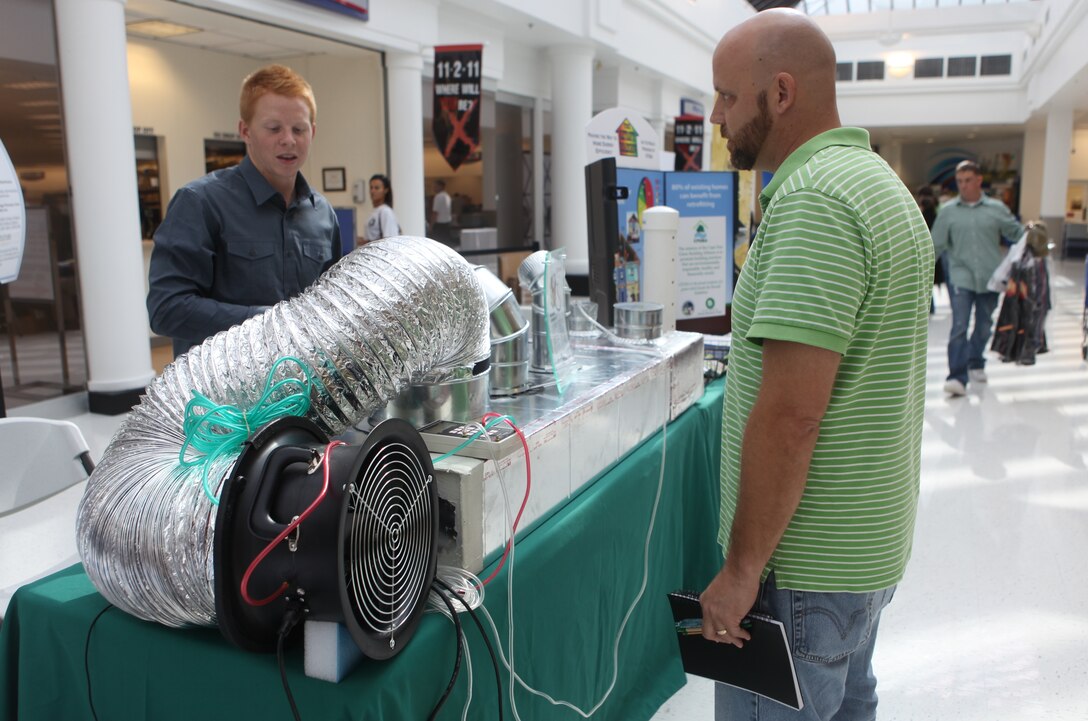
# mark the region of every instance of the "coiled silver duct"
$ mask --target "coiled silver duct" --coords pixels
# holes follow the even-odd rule
[[[172,626],[215,624],[213,545],[216,508],[203,493],[200,467],[186,468],[179,465],[185,407],[195,389],[215,402],[249,409],[260,396],[269,372],[278,358],[291,355],[309,364],[326,392],[314,392],[308,417],[333,437],[387,403],[405,386],[465,377],[490,354],[488,305],[472,266],[448,247],[424,238],[396,237],[369,244],[345,257],[302,294],[213,337],[176,359],[147,389],[146,394],[119,428],[89,480],[77,517],[77,540],[84,567],[94,585],[110,602],[134,616]],[[209,469],[209,485],[217,496],[237,457],[232,454]],[[283,365],[283,376],[301,377],[294,367]]]

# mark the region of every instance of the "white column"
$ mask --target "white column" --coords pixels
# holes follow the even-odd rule
[[[1046,128],[1042,188],[1040,202],[1040,216],[1045,219],[1057,218],[1064,220],[1073,133],[1073,112],[1071,108],[1052,108],[1048,114]]]
[[[138,400],[138,394],[155,375],[152,369],[144,291],[144,271],[139,218],[131,102],[129,93],[123,0],[55,0],[55,13],[75,235],[89,373],[88,387],[92,411],[122,412],[127,406],[111,411],[109,406]]]
[[[1041,219],[1041,199],[1044,171],[1046,132],[1044,128],[1027,128],[1024,133],[1021,173],[1020,212],[1023,220]]]
[[[390,52],[385,55],[388,131],[388,139],[390,151],[390,179],[393,191],[395,212],[403,234],[421,236],[425,235],[426,221],[423,151],[422,75],[423,59],[418,53]]]
[[[649,81],[650,85],[652,98],[650,124],[657,131],[661,148],[664,148],[665,135],[667,128],[667,116],[666,109],[664,105],[664,92],[665,88],[663,80],[656,78]]]
[[[543,244],[545,233],[544,168],[544,138],[545,134],[543,100],[537,97],[534,102],[532,120],[532,140],[533,214],[533,239]]]
[[[566,270],[569,275],[589,275],[588,238],[584,170],[586,159],[585,125],[592,118],[593,49],[585,46],[559,46],[548,49],[551,71],[552,115],[551,171],[552,207],[552,246],[565,248],[567,256]]]
[[[891,140],[880,146],[880,154],[892,169],[898,174],[900,178],[904,178],[903,157],[903,144],[901,140]],[[911,188],[912,194],[915,189]]]

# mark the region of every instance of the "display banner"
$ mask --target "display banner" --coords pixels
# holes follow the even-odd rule
[[[315,6],[364,21],[369,21],[369,0],[297,0],[302,3]]]
[[[0,141],[0,283],[8,283],[14,281],[19,275],[24,250],[26,223],[24,200],[19,180],[12,162],[2,141]]]
[[[702,102],[697,100],[685,97],[681,97],[680,102],[680,115],[685,116],[690,115],[694,116],[705,117],[705,108]]]
[[[722,316],[732,299],[733,273],[732,240],[735,224],[735,174],[731,172],[707,172],[697,173],[666,173],[665,192],[667,205],[680,213],[680,220],[677,235],[677,320]]]
[[[615,158],[617,167],[639,168],[658,171],[662,169],[660,163],[660,138],[653,126],[637,111],[624,108],[609,108],[595,115],[586,125],[586,150],[588,162],[610,157]]]
[[[434,100],[432,128],[437,147],[452,169],[457,170],[479,147],[482,62],[482,44],[468,45],[435,46],[434,75]]]
[[[704,122],[704,118],[700,116],[688,115],[677,116],[674,125],[674,141],[675,161],[674,170],[681,171],[697,171],[702,170],[702,157]]]

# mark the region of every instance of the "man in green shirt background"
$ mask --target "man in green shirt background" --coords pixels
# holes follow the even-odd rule
[[[959,195],[941,206],[931,231],[936,255],[948,250],[948,281],[952,313],[952,324],[948,346],[949,373],[943,389],[953,397],[964,396],[969,382],[987,383],[984,354],[992,333],[993,316],[1000,295],[987,289],[987,283],[1002,260],[1001,243],[1002,238],[1014,244],[1024,230],[1002,201],[986,196],[982,190],[982,176],[979,166],[971,160],[964,160],[957,165],[955,176]],[[974,322],[969,337],[967,332],[973,317]]]

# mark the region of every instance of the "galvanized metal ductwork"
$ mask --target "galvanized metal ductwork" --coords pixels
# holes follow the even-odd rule
[[[444,245],[424,238],[396,237],[369,244],[345,257],[302,294],[213,337],[174,361],[152,384],[114,436],[89,481],[78,512],[77,539],[86,572],[98,590],[112,603],[132,615],[171,626],[215,624],[213,544],[216,509],[203,492],[201,470],[179,465],[185,407],[195,390],[216,402],[248,409],[260,396],[271,367],[279,357],[294,356],[308,364],[325,388],[313,395],[308,417],[332,437],[384,406],[408,385],[440,382],[477,374],[490,355],[488,304],[470,263]],[[216,495],[238,456],[232,454],[215,463],[209,472],[210,486]],[[281,366],[285,376],[300,376],[291,366]]]

